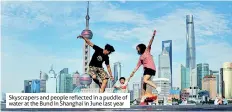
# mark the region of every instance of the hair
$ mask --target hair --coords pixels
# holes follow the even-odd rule
[[[106,44],[105,46],[105,50],[109,51],[111,53],[115,51],[114,47],[109,44]]]
[[[119,80],[123,79],[124,81],[125,79],[125,77],[121,77]]]
[[[144,53],[146,49],[146,45],[144,44],[138,44],[137,47],[141,50],[137,52],[139,53],[137,54],[142,55]]]

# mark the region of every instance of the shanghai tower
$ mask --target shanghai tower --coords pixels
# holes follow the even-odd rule
[[[186,18],[186,41],[187,45],[186,49],[187,47],[186,52],[186,68],[195,69],[196,67],[196,56],[195,41],[194,28],[193,15],[187,15]]]
[[[197,88],[197,83],[196,66],[196,56],[195,41],[194,28],[193,15],[187,15],[186,18],[186,44],[187,42],[186,49],[186,68],[189,68],[190,72],[189,77],[190,75],[190,84],[191,96],[194,97],[197,93],[196,94]],[[187,73],[186,75],[188,75]]]

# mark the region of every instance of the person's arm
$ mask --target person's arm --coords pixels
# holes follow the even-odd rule
[[[156,34],[156,30],[154,30],[152,38],[150,40],[146,50],[149,50],[150,51],[154,38]]]
[[[85,40],[85,41],[89,46],[93,47],[94,45],[90,40],[86,38],[81,35],[77,37],[80,37]]]
[[[118,82],[114,85],[114,88],[119,89],[120,89],[120,86],[117,85],[119,85]]]
[[[109,57],[107,57],[107,60],[106,58],[105,63],[107,67],[107,69],[111,79],[113,80],[113,77],[111,69],[109,62]]]
[[[136,67],[132,73],[131,73],[130,77],[134,77],[133,76],[135,73],[139,68],[142,64],[140,58],[139,60]]]

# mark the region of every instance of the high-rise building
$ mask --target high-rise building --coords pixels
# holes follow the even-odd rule
[[[180,66],[181,80],[181,90],[187,89],[190,88],[190,72],[189,68],[187,68],[182,65]]]
[[[210,98],[215,99],[217,95],[217,91],[216,88],[217,90],[216,83],[216,77],[212,75],[208,75],[204,77],[202,83],[202,89],[208,91],[209,91]]]
[[[216,71],[210,70],[210,75],[212,75],[216,77],[216,87],[217,93],[219,96],[220,91],[219,93],[220,88],[219,90],[220,86],[220,78],[219,71]]]
[[[73,74],[72,78],[73,76],[73,89],[74,89],[78,86],[80,86],[80,75],[78,71],[77,71]]]
[[[134,98],[133,97],[133,90],[128,91],[130,92],[130,100],[131,102]]]
[[[116,62],[115,64],[114,62],[114,78],[113,85],[120,79],[121,75],[121,63],[120,62]]]
[[[46,80],[43,80],[35,79],[33,80],[24,80],[24,93],[45,93],[46,91]]]
[[[160,69],[158,70],[162,73],[159,73],[160,75],[159,79],[160,78],[167,78],[171,81],[170,85],[171,83],[171,87],[172,85],[172,40],[165,40],[167,41],[162,41],[162,52],[159,56],[159,63],[160,63],[159,65]]]
[[[158,77],[161,78],[166,78],[170,80],[172,80],[171,77],[171,73],[170,60],[169,53],[165,50],[167,49],[163,49],[162,53],[159,55],[159,71],[158,69],[159,72]]]
[[[186,34],[187,32],[186,37],[187,44],[186,55],[186,68],[194,69],[196,66],[196,54],[195,43],[195,39],[194,28],[193,15],[187,15],[186,18]]]
[[[223,79],[223,68],[220,68],[220,76],[219,83],[220,81],[219,88],[219,95],[222,96],[220,97],[225,96],[224,89],[225,89],[224,86],[225,85]]]
[[[42,80],[44,79],[40,80],[40,93],[46,93],[47,88],[46,85],[46,80]]]
[[[59,76],[57,78],[57,83],[58,81],[57,88],[57,92],[60,93],[72,93],[73,91],[73,79],[71,75],[71,74],[66,73],[68,72],[68,69],[67,68],[63,68],[65,69],[61,70]]]
[[[190,70],[190,87],[193,88],[197,87],[197,76],[195,72],[196,64],[196,56],[195,41],[194,26],[193,15],[187,15],[186,18],[186,44],[187,42],[186,47],[187,45],[186,50],[186,68],[189,68]],[[196,95],[196,90],[192,90],[192,94],[190,95]]]
[[[232,83],[232,62],[227,62],[223,63],[223,74],[224,88],[224,95],[226,99],[231,99],[232,97],[232,85],[231,87]]]
[[[198,85],[199,89],[202,89],[202,80],[204,76],[209,75],[209,64],[205,63],[199,63],[201,64],[197,64],[197,87]]]
[[[53,66],[51,66],[51,68],[48,74],[48,79],[46,81],[46,93],[56,93],[56,86],[57,88],[56,81],[57,81],[56,78],[56,74],[54,70],[53,71]]]
[[[167,99],[170,93],[169,93],[171,88],[169,79],[165,78],[155,78],[152,80],[156,85],[156,86],[161,88],[161,91],[159,95],[158,96],[159,101],[160,100]],[[157,91],[155,90],[151,92],[154,94],[157,94]]]
[[[107,87],[107,88],[111,88],[115,85],[113,85],[113,81],[112,80],[108,80]]]
[[[139,82],[134,82],[133,85],[133,99],[137,99],[136,100],[140,98],[140,86]]]

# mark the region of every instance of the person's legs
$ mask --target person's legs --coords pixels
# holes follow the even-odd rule
[[[97,68],[95,67],[89,67],[89,69],[88,73],[96,84],[98,84],[99,88],[101,87],[101,83],[100,82],[97,78]]]
[[[151,76],[151,75],[146,74],[145,76],[144,74],[143,81],[144,83],[149,85],[153,87],[153,88],[157,88],[157,86],[150,80]]]
[[[146,83],[143,82],[143,86],[142,91],[144,96],[146,93],[146,86],[147,88]]]
[[[100,89],[100,93],[104,93],[105,91],[105,89],[107,85],[108,79],[109,79],[106,71],[105,72],[103,68],[100,68],[99,70],[99,74],[98,74],[102,81],[101,88]]]
[[[108,80],[106,79],[102,81],[102,84],[100,89],[100,93],[104,93],[105,89],[107,85]]]

